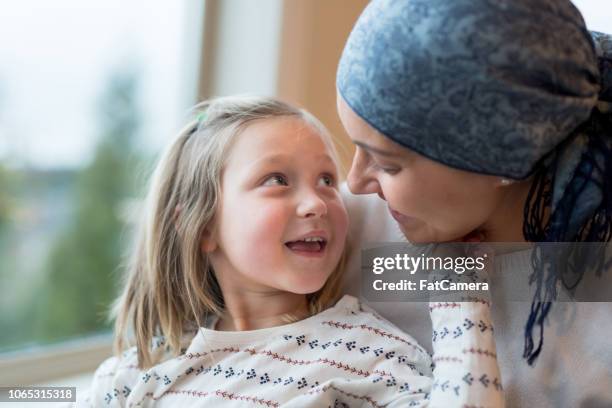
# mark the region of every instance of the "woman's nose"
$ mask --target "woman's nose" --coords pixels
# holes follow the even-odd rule
[[[327,214],[327,205],[325,201],[314,191],[308,191],[301,194],[298,206],[297,207],[297,212],[298,216],[307,218],[310,217],[321,217]]]
[[[347,184],[350,190],[354,194],[367,194],[380,193],[380,187],[376,178],[369,174],[365,161],[364,153],[360,151],[360,147],[357,147],[351,166],[350,170],[347,176]]]

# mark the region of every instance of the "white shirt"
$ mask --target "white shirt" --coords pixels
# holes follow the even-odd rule
[[[96,371],[90,393],[82,405],[100,407],[137,406],[184,407],[197,406],[324,407],[404,407],[408,406],[459,407],[465,406],[492,407],[504,406],[497,362],[488,303],[430,303],[431,319],[438,334],[433,344],[434,358],[410,336],[406,334],[351,296],[346,295],[334,306],[316,315],[291,324],[251,331],[222,331],[200,328],[183,355],[169,359],[144,372],[138,369],[135,347],[129,350],[121,358],[113,357],[104,362]],[[460,335],[445,334],[470,321],[484,321],[485,331],[476,327],[464,328]],[[166,347],[162,342],[158,342],[157,347]]]

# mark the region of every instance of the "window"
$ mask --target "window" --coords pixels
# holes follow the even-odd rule
[[[129,244],[134,205],[142,198],[145,177],[155,154],[180,127],[188,108],[196,101],[203,3],[196,0],[162,2],[105,0],[80,1],[76,0],[24,0],[0,4],[0,35],[4,38],[0,51],[0,308],[0,351],[21,350],[30,346],[48,344],[111,330],[105,319],[109,304],[116,296],[119,284],[121,255]]]
[[[588,29],[605,33],[612,34],[612,3],[598,0],[573,0],[574,5],[580,10],[586,23]]]

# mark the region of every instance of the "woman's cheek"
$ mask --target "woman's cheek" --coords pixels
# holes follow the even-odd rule
[[[389,206],[394,210],[411,217],[420,218],[422,215],[418,209],[424,207],[423,202],[425,197],[408,184],[398,183],[394,183],[391,185],[387,184],[383,191],[386,200]]]
[[[435,225],[441,212],[444,212],[443,208],[449,201],[444,198],[446,192],[444,188],[439,185],[439,178],[433,175],[428,176],[426,170],[421,168],[408,173],[405,177],[396,178],[394,181],[396,187],[393,191],[392,198],[393,203],[389,203],[393,209],[403,214],[421,221],[427,224],[431,224]],[[397,207],[392,204],[397,203]]]

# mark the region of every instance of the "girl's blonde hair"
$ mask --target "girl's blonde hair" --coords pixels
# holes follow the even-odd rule
[[[313,115],[274,98],[262,97],[226,97],[203,102],[194,107],[194,119],[188,124],[164,153],[154,172],[145,205],[145,211],[135,242],[135,249],[129,261],[123,293],[115,302],[111,315],[115,320],[114,351],[118,354],[130,346],[129,333],[132,329],[138,355],[138,366],[143,370],[161,361],[161,355],[152,351],[153,336],[163,336],[167,347],[174,357],[180,355],[183,336],[198,329],[209,314],[221,314],[224,307],[223,296],[207,256],[201,249],[201,241],[205,228],[215,228],[212,224],[221,193],[221,173],[232,141],[253,121],[284,117],[296,117],[316,129],[328,147],[340,170],[338,156],[328,131]],[[311,314],[315,314],[331,305],[338,298],[345,259],[344,253],[338,265],[319,292],[307,295]]]

